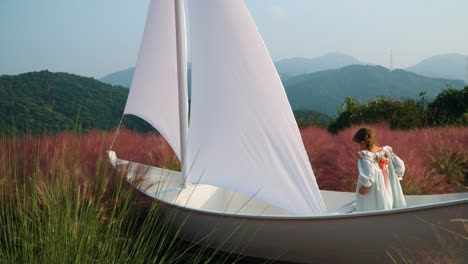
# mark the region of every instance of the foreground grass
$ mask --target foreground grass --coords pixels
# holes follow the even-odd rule
[[[65,132],[55,136],[11,138],[0,138],[0,263],[212,263],[235,262],[240,260],[231,254],[204,248],[210,237],[195,244],[182,243],[176,234],[180,227],[171,226],[173,214],[161,214],[161,208],[150,201],[142,200],[134,190],[124,183],[123,176],[112,169],[106,160],[105,150],[111,144],[113,133],[96,132],[80,135]],[[406,194],[421,194],[453,192],[462,188],[463,175],[466,171],[468,136],[467,129],[429,129],[405,132],[391,131],[386,126],[373,126],[382,145],[391,145],[396,153],[405,161],[407,168],[403,184]],[[310,127],[301,131],[320,189],[354,191],[357,177],[355,148],[351,139],[356,127],[344,131],[336,136],[329,135],[324,129]],[[121,131],[115,146],[118,154],[126,159],[156,166],[176,169],[180,166],[173,152],[161,137],[153,134],[144,135],[128,131]],[[393,256],[406,256],[405,252],[393,252]]]
[[[0,139],[0,263],[202,263],[206,263],[216,258],[216,262],[236,262],[230,255],[205,249],[201,240],[200,245],[182,243],[177,236],[177,228],[171,225],[173,215],[161,213],[157,204],[142,200],[133,189],[124,183],[124,178],[112,169],[102,155],[90,155],[97,159],[91,161],[87,152],[86,143],[79,135],[65,134],[56,137],[11,139]],[[96,153],[104,153],[104,144],[95,148]]]

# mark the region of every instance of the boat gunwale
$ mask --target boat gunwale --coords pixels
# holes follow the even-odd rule
[[[158,198],[137,188],[129,182],[127,182],[140,192],[153,199],[159,202],[174,208],[197,213],[204,214],[235,218],[244,218],[264,220],[320,220],[333,219],[350,218],[385,215],[392,214],[400,214],[415,211],[419,211],[442,207],[468,203],[468,198],[459,199],[448,201],[440,202],[424,205],[418,205],[402,208],[386,210],[362,212],[357,213],[335,214],[329,214],[313,216],[289,215],[258,215],[248,214],[230,213],[217,211],[213,211],[184,206],[168,202]]]
[[[127,179],[127,183],[143,194],[168,206],[187,211],[210,215],[234,218],[252,219],[263,220],[322,220],[331,219],[354,218],[373,216],[400,214],[416,211],[428,210],[429,209],[468,203],[468,197],[449,201],[438,202],[429,204],[412,206],[408,207],[386,210],[373,211],[353,213],[335,214],[328,214],[312,216],[296,215],[262,215],[246,214],[232,213],[199,209],[197,208],[184,206],[162,200],[146,192],[141,190],[135,186]],[[168,172],[172,172],[179,173],[181,172],[155,167],[153,167]],[[151,167],[147,165],[131,162],[129,163]],[[117,159],[121,162],[126,160]],[[118,165],[113,167],[117,169]],[[330,191],[333,192],[340,192],[338,191]],[[347,191],[342,193],[348,193]]]

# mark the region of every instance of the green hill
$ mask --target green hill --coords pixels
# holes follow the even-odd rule
[[[47,71],[39,71],[12,76],[6,75],[0,76],[0,135],[6,133],[13,133],[12,128],[15,128],[15,133],[21,134],[27,132],[35,133],[54,132],[69,129],[74,129],[78,125],[82,130],[99,129],[110,129],[117,126],[123,112],[128,92],[128,88],[106,84],[92,78],[84,77],[66,73],[54,73]],[[331,117],[314,111],[299,111],[294,114],[304,122],[313,122],[325,125],[331,121]],[[144,132],[154,130],[151,126],[139,118],[127,115],[124,120],[124,126]]]
[[[345,96],[353,96],[358,100],[363,102],[374,99],[377,96],[384,96],[388,98],[398,99],[409,98],[419,98],[420,92],[427,92],[428,99],[432,99],[440,93],[442,89],[449,87],[461,90],[464,86],[464,82],[460,80],[455,80],[431,78],[400,70],[390,71],[384,67],[378,66],[353,65],[338,69],[319,72],[292,77],[283,82],[293,109],[302,109],[315,110],[323,113],[334,114],[337,112],[337,107],[344,103]]]
[[[122,114],[128,92],[127,88],[105,84],[92,78],[83,77],[66,73],[53,73],[46,71],[41,71],[12,76],[0,76],[0,133],[10,133],[13,126],[19,133],[30,132],[34,133],[51,132],[72,129],[78,124],[85,130],[96,128],[101,129],[108,129],[116,126]],[[129,124],[132,127],[145,125],[133,123],[136,121],[130,119]]]

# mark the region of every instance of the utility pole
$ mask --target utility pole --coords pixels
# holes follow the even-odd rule
[[[466,63],[465,61],[466,69],[465,83],[468,85],[468,54],[466,57]]]
[[[392,48],[390,51],[390,69],[389,67],[390,71],[393,71],[393,57]]]

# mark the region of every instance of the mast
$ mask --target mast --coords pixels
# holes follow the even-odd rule
[[[178,83],[179,105],[180,138],[181,148],[181,170],[183,179],[185,180],[187,172],[186,170],[187,166],[186,162],[188,131],[188,105],[187,72],[186,34],[185,25],[184,0],[175,0],[175,14],[177,53],[177,69]]]

